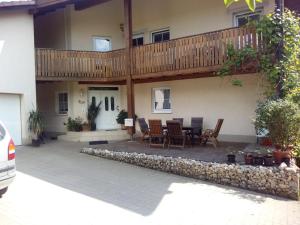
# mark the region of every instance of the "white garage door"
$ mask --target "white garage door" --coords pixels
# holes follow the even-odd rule
[[[9,94],[0,94],[0,120],[4,123],[12,137],[15,144],[17,145],[21,145],[21,128],[20,107],[20,99],[19,95]]]

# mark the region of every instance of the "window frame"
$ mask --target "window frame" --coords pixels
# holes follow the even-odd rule
[[[163,29],[157,30],[150,32],[151,38],[151,43],[162,43],[160,42],[155,42],[154,39],[154,35],[157,34],[162,33],[169,32],[169,40],[165,40],[167,41],[171,40],[171,33],[169,28],[165,28]],[[163,41],[161,42],[166,42],[164,41]]]
[[[263,8],[257,8],[254,12],[246,10],[245,11],[235,12],[233,15],[233,26],[235,27],[239,27],[238,24],[238,18],[245,17],[245,16],[249,17],[251,15],[259,15],[260,17],[260,19],[263,14]]]
[[[134,39],[143,38],[143,45],[140,45],[134,46],[133,43],[132,44],[133,47],[137,47],[142,46],[145,44],[145,37],[144,33],[137,33],[139,34],[135,34],[132,36],[132,43],[133,41]]]
[[[56,110],[58,115],[68,115],[69,109],[69,95],[67,91],[60,91],[62,92],[57,92],[56,97],[57,100],[55,101],[57,102],[56,106]],[[66,105],[67,103],[67,110],[65,111],[61,111],[60,108],[60,95],[62,94],[66,94],[67,96]]]
[[[93,51],[102,52],[107,52],[112,51],[112,41],[111,37],[105,36],[92,36],[92,43]],[[97,39],[104,40],[108,40],[109,42],[109,50],[105,51],[102,51],[96,50],[96,40],[99,40]]]
[[[156,88],[152,88],[151,92],[152,92],[151,96],[152,112],[154,114],[172,114],[172,107],[171,88],[169,87],[158,87]],[[171,107],[169,108],[171,109],[167,109],[157,110],[155,108],[155,99],[156,101],[155,96],[155,91],[157,90],[169,90],[170,92],[169,102]]]

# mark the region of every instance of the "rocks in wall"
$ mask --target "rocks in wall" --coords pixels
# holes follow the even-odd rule
[[[297,167],[269,167],[240,165],[233,165],[209,162],[205,162],[188,159],[168,157],[135,153],[121,152],[97,149],[89,148],[84,148],[80,151],[83,153],[100,157],[132,164],[139,166],[176,174],[197,179],[214,182],[220,184],[228,185],[269,194],[285,197],[298,200],[299,196],[299,171]]]

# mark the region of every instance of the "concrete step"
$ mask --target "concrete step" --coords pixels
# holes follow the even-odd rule
[[[130,137],[127,132],[126,130],[98,130],[96,131],[92,131],[72,132],[68,132],[64,135],[58,136],[59,141],[60,140],[77,142],[81,142],[100,141],[115,141],[126,140],[130,139]]]

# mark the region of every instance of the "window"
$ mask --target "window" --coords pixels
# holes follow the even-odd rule
[[[105,97],[105,111],[109,111],[109,101],[108,97]]]
[[[137,35],[133,35],[132,44],[133,48],[134,47],[140,46],[144,44],[144,36],[143,34],[139,34]]]
[[[255,12],[249,12],[236,14],[234,17],[235,24],[234,25],[238,27],[244,26],[250,22],[253,21],[258,21],[260,18],[262,11],[257,11]]]
[[[157,43],[170,40],[170,31],[168,30],[164,30],[157,32],[153,32],[152,35],[152,41],[153,43]]]
[[[66,93],[58,93],[58,113],[61,114],[67,114],[68,112],[68,94]]]
[[[98,37],[93,37],[93,50],[96,51],[104,52],[111,51],[111,42],[110,38]]]
[[[152,101],[153,113],[170,113],[172,112],[171,105],[171,98],[170,100],[171,89],[169,88],[154,88],[152,92]]]
[[[111,97],[111,111],[115,111],[115,101],[114,97]]]

